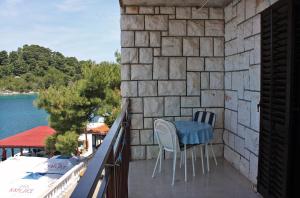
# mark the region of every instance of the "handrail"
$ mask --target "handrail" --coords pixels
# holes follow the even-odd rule
[[[82,178],[80,179],[78,184],[71,196],[73,198],[92,197],[95,191],[97,185],[100,179],[102,173],[106,165],[110,163],[111,159],[111,153],[113,153],[113,147],[117,138],[119,133],[119,129],[121,128],[124,121],[126,119],[129,102],[130,101],[126,100],[124,106],[123,104],[122,110],[120,114],[115,121],[109,131],[107,135],[104,139],[101,145],[98,149],[91,161],[89,163],[86,171]]]

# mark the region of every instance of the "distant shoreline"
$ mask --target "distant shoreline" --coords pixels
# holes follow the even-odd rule
[[[21,92],[6,90],[2,91],[0,91],[0,96],[5,96],[20,95],[31,95],[38,94],[38,92],[31,91],[25,92]]]

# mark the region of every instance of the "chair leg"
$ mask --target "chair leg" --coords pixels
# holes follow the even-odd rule
[[[213,156],[216,166],[218,165],[217,162],[216,158],[212,144],[211,142],[210,145],[210,146]]]
[[[160,162],[159,171],[161,174],[162,161],[163,150],[164,149],[160,148]]]
[[[152,178],[154,178],[156,169],[158,164],[158,162],[160,158],[160,154],[161,150],[159,150],[159,151],[156,162],[155,166],[153,171]]]
[[[192,158],[192,164],[193,172],[193,176],[195,176],[195,172],[194,161],[195,156],[194,155],[194,150],[191,150]]]
[[[176,168],[176,161],[177,153],[178,152],[174,151],[173,162],[173,172],[172,185],[174,185],[175,178]]]
[[[203,151],[202,147],[204,146],[200,145],[201,159],[202,166],[202,170],[203,174],[205,174],[204,167],[203,155]]]
[[[196,162],[197,157],[196,152],[196,147],[194,145],[193,149],[194,155],[194,159]]]
[[[180,151],[180,168],[181,168],[183,160],[183,153],[184,152]]]
[[[186,147],[186,143],[184,146],[184,153],[185,167],[185,182],[187,182],[187,156],[186,151],[187,153]]]
[[[205,144],[205,149],[207,161],[207,171],[209,172],[210,171],[209,162],[209,157],[208,148],[208,144]]]

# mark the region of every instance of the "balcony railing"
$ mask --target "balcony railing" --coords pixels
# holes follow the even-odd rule
[[[124,198],[128,197],[128,175],[130,155],[129,140],[129,133],[130,123],[128,119],[128,100],[126,100],[121,112],[113,124],[108,134],[90,162],[89,163],[86,171],[82,178],[80,179],[78,184],[71,196],[72,198],[93,197],[112,197],[117,198],[121,197]]]

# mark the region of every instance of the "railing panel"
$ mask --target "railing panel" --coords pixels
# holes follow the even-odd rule
[[[130,155],[129,140],[129,122],[127,113],[128,105],[128,99],[123,106],[122,110],[120,114],[113,124],[109,132],[103,141],[101,145],[88,165],[86,171],[84,175],[80,180],[77,186],[71,196],[73,198],[92,197],[96,190],[98,190],[98,197],[128,197],[128,175]],[[103,172],[104,169],[104,180],[100,185],[99,189],[96,189],[97,183],[101,180],[101,176]]]

